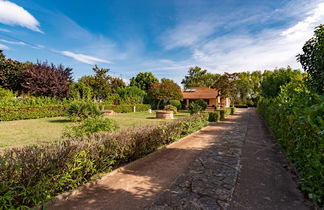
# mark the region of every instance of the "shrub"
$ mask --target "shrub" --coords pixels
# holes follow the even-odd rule
[[[131,161],[139,158],[159,148],[163,145],[168,144],[207,125],[207,115],[194,115],[189,117],[161,124],[118,131],[119,132],[101,133],[92,135],[76,140],[71,139],[50,144],[36,145],[8,150],[3,151],[0,155],[0,206],[6,209],[29,207],[39,205],[60,193],[77,187],[85,183],[90,180],[92,176],[98,173],[110,171],[114,168]]]
[[[238,104],[234,106],[237,108],[248,108],[248,105],[244,104]]]
[[[168,110],[173,111],[174,114],[178,113],[177,112],[177,108],[174,106],[170,105],[166,105],[164,108],[164,110]]]
[[[230,107],[230,113],[231,115],[235,114],[236,109],[234,108],[236,107]]]
[[[15,95],[11,90],[5,89],[0,87],[0,100],[10,100],[14,98],[15,96]]]
[[[67,113],[69,117],[72,121],[81,121],[86,119],[92,117],[100,116],[102,114],[98,107],[93,103],[87,102],[73,102],[69,107],[67,111]]]
[[[199,113],[202,111],[202,107],[198,105],[199,104],[192,102],[194,103],[191,103],[188,107],[188,108],[190,112],[190,114],[194,114]]]
[[[1,107],[0,110],[0,121],[20,120],[27,119],[32,119],[48,117],[53,117],[62,116],[66,115],[67,106],[61,105],[53,106],[43,105],[45,106],[37,107]]]
[[[225,118],[231,114],[231,108],[225,108],[217,110],[220,112],[220,120],[224,120]]]
[[[147,104],[136,104],[134,105],[104,105],[104,109],[107,110],[113,110],[115,112],[119,113],[123,113],[134,112],[133,107],[136,106],[136,110],[137,112],[146,111],[151,108],[151,105]]]
[[[182,108],[182,105],[180,101],[178,100],[171,100],[170,99],[169,104],[176,107],[178,111],[179,110]]]
[[[203,100],[198,100],[193,103],[197,103],[202,109],[202,111],[206,110],[208,106],[207,102]]]
[[[219,112],[209,112],[209,114],[208,121],[211,122],[215,122],[219,121],[220,117]]]
[[[87,135],[103,131],[107,131],[108,132],[113,131],[119,128],[118,124],[115,120],[101,117],[97,117],[93,118],[89,118],[80,123],[73,126],[67,128],[62,136],[72,138],[76,138]]]
[[[276,98],[261,98],[257,106],[258,110],[264,117],[281,145],[285,150],[297,169],[300,179],[301,188],[307,193],[310,199],[317,202],[322,206],[324,203],[324,178],[323,174],[324,168],[324,150],[323,144],[324,134],[323,130],[324,126],[324,97],[315,94],[309,91],[303,81],[293,81],[281,87],[280,92]]]

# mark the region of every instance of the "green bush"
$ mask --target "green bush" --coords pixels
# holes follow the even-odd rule
[[[50,144],[36,145],[2,151],[0,157],[0,206],[5,209],[21,208],[26,207],[33,207],[49,200],[59,193],[73,189],[89,181],[94,174],[110,171],[114,168],[144,156],[153,151],[182,137],[198,130],[207,125],[207,115],[194,115],[189,117],[176,120],[156,125],[121,130],[117,132],[104,133],[100,133],[84,137],[77,140],[71,139]]]
[[[178,100],[171,100],[170,99],[169,104],[176,107],[178,111],[179,110],[182,108],[182,105],[180,101]]]
[[[208,106],[207,102],[203,100],[201,100],[201,99],[196,101],[193,103],[197,103],[202,109],[202,111],[206,110]]]
[[[231,110],[233,109],[229,108],[224,108],[216,110],[220,112],[220,120],[224,120],[225,118],[231,114]]]
[[[216,122],[220,120],[220,117],[219,112],[209,112],[209,114],[208,121],[211,122]]]
[[[206,104],[208,103],[203,100],[198,100],[193,102],[186,108],[188,108],[191,114],[199,113],[205,110],[206,110],[206,109],[208,105]]]
[[[119,127],[116,121],[115,120],[101,117],[97,117],[93,118],[89,118],[80,123],[77,124],[67,128],[64,132],[63,136],[65,137],[72,138],[76,138],[95,133],[105,131],[109,132],[118,129]]]
[[[49,117],[53,117],[62,116],[66,115],[67,106],[60,105],[52,106],[44,106],[46,105],[39,107],[1,107],[0,110],[0,121],[20,120],[27,119],[32,119]]]
[[[68,109],[67,112],[68,117],[73,121],[81,121],[91,117],[96,117],[101,115],[102,114],[98,107],[98,106],[93,103],[89,102],[75,102],[71,104]]]
[[[236,107],[230,107],[230,113],[231,115],[235,114],[236,109],[234,108]]]
[[[115,112],[119,113],[123,113],[134,112],[133,107],[136,106],[136,111],[139,112],[146,111],[151,108],[151,105],[147,104],[136,104],[134,105],[104,105],[104,109],[107,110],[113,110]]]
[[[307,89],[303,81],[293,81],[281,87],[280,92],[276,98],[260,98],[257,109],[264,117],[281,145],[285,150],[297,169],[300,179],[301,188],[307,193],[309,198],[317,202],[322,206],[324,203],[324,178],[323,174],[324,170],[324,119],[324,97],[311,92]]]
[[[166,105],[164,108],[164,110],[174,111],[173,112],[175,115],[177,112],[177,108],[174,106],[170,105]]]
[[[16,96],[11,90],[5,89],[0,87],[0,98],[1,102],[3,100],[11,100]]]

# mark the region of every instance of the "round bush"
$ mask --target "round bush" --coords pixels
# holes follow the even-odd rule
[[[198,100],[193,103],[197,103],[202,109],[202,111],[206,110],[208,106],[207,102],[203,100]]]
[[[209,114],[208,121],[211,122],[215,122],[219,121],[220,117],[218,112],[209,112]]]
[[[173,112],[175,115],[177,112],[177,108],[174,106],[170,105],[166,105],[164,108],[164,110],[174,111]]]
[[[92,117],[100,116],[102,114],[98,107],[93,103],[87,102],[75,102],[71,104],[67,111],[67,113],[69,117],[72,121],[81,121],[86,119]]]
[[[176,107],[178,111],[179,110],[182,108],[182,105],[180,101],[178,100],[171,100],[170,99],[169,104]]]

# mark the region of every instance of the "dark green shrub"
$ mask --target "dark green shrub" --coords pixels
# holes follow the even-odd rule
[[[211,122],[216,122],[220,120],[220,117],[219,112],[209,112],[209,114],[208,121]]]
[[[235,114],[236,109],[234,108],[236,107],[230,107],[230,113],[231,115]]]
[[[85,120],[80,123],[70,127],[68,127],[64,133],[64,137],[75,138],[95,133],[105,131],[109,132],[118,129],[119,127],[116,121],[115,120],[101,117],[96,117],[94,118],[89,118]]]
[[[198,100],[193,103],[197,103],[202,109],[202,111],[206,110],[208,106],[207,102],[203,100]]]
[[[133,109],[133,108],[135,105],[137,113],[138,112],[147,111],[151,108],[151,105],[147,104],[137,104],[133,105],[104,105],[104,109],[107,110],[113,110],[114,112],[121,113],[126,113],[135,111]]]
[[[207,115],[195,115],[161,124],[122,130],[116,132],[100,133],[84,137],[76,140],[71,139],[50,144],[36,145],[8,150],[3,151],[0,155],[0,206],[6,209],[10,209],[36,206],[41,204],[52,198],[59,193],[73,189],[89,181],[93,175],[102,172],[107,172],[121,165],[139,158],[153,151],[182,137],[198,130],[207,125]]]
[[[69,107],[67,111],[67,113],[69,117],[72,121],[81,121],[86,119],[92,117],[100,116],[102,114],[98,107],[98,106],[93,103],[87,102],[73,102]]]
[[[0,121],[20,120],[25,119],[32,119],[49,117],[53,117],[62,116],[66,115],[67,106],[60,105],[54,106],[43,105],[45,106],[37,107],[1,107],[0,110]]]
[[[199,113],[202,111],[202,107],[198,105],[199,104],[192,102],[194,103],[191,103],[188,107],[188,108],[190,112],[190,114],[194,114]]]
[[[164,108],[164,110],[174,111],[173,112],[175,115],[177,112],[177,108],[174,106],[170,105],[166,105]]]
[[[170,99],[169,104],[176,107],[178,111],[179,110],[182,108],[182,105],[180,101],[178,100],[171,100]]]
[[[225,118],[225,110],[224,109],[220,109],[219,111],[220,115],[220,120],[224,120]]]

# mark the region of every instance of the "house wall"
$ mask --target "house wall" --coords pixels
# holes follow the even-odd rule
[[[215,107],[217,105],[217,101],[216,98],[212,98],[210,99],[209,100],[209,104],[207,105],[212,106],[214,105]]]

